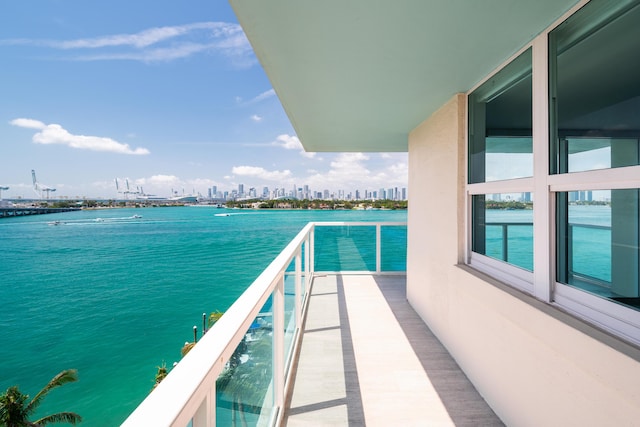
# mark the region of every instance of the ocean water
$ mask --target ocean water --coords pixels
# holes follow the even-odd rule
[[[607,282],[611,280],[611,207],[602,205],[569,205],[569,222],[572,226],[573,238],[572,245],[573,249],[572,268],[575,272]],[[486,216],[487,227],[486,234],[486,247],[487,255],[500,260],[504,260],[503,248],[504,230],[501,224],[508,223],[508,262],[530,271],[533,271],[533,210],[486,210]],[[590,226],[602,227],[595,228]]]
[[[157,367],[164,363],[170,366],[180,359],[180,349],[185,341],[193,340],[193,325],[201,326],[202,312],[225,311],[308,221],[406,221],[406,211],[312,211],[228,210],[203,207],[173,207],[84,211],[38,216],[0,219],[0,391],[17,384],[23,392],[33,396],[60,370],[74,368],[79,371],[79,381],[56,389],[49,394],[38,411],[39,415],[62,411],[79,412],[87,426],[117,426],[151,391]],[[396,250],[393,237],[383,252]],[[392,262],[384,269],[403,269],[401,264]],[[60,221],[61,225],[49,225],[53,221]],[[224,212],[231,216],[214,216]]]

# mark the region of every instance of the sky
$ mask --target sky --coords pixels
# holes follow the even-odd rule
[[[305,153],[269,81],[256,58],[227,0],[114,0],[107,2],[91,2],[84,0],[4,0],[0,4],[0,186],[10,187],[2,192],[2,198],[36,198],[30,171],[35,170],[39,184],[57,189],[52,197],[117,198],[116,179],[122,191],[128,181],[131,191],[140,187],[145,193],[166,197],[176,193],[207,193],[208,187],[217,186],[219,191],[256,187],[261,194],[263,187],[291,189],[308,185],[313,191],[375,191],[381,188],[407,187],[407,153]]]

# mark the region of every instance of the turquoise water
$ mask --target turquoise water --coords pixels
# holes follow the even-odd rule
[[[182,343],[193,339],[193,324],[200,328],[202,312],[224,311],[302,228],[309,221],[406,221],[406,211],[252,211],[184,207],[100,210],[0,219],[0,343],[0,391],[14,384],[32,396],[59,371],[70,368],[78,369],[79,381],[54,390],[40,408],[39,414],[73,410],[84,417],[83,426],[118,426],[144,398],[152,387],[156,368],[164,362],[169,366],[179,360]],[[391,262],[386,269],[403,269],[401,264]],[[383,252],[393,250],[395,243],[383,244]],[[396,235],[397,231],[389,230],[382,233]],[[227,211],[231,216],[214,216]],[[48,225],[57,219],[62,225]]]
[[[611,208],[607,206],[570,205],[569,210],[569,223],[573,226],[572,257],[572,271],[585,275],[607,282],[611,281]],[[503,248],[504,228],[500,225],[490,225],[490,223],[499,224],[508,223],[508,262],[528,270],[533,271],[533,210],[486,210],[486,216],[487,227],[486,234],[486,254],[497,259],[504,260]],[[596,226],[604,228],[592,228],[587,226]]]

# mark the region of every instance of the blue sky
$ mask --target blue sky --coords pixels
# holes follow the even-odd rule
[[[54,0],[24,1],[13,0],[0,2],[0,186],[9,186],[2,198],[35,197],[30,174],[34,168],[40,183],[57,188],[56,197],[116,197],[115,179],[142,187],[146,193],[169,197],[171,191],[207,193],[207,188],[216,185],[219,190],[233,190],[242,182],[246,188],[309,186],[314,190],[347,191],[407,186],[407,153],[304,153],[295,133],[226,0],[142,1],[91,2],[84,0]]]

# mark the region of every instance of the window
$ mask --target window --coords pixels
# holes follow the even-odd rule
[[[557,281],[635,309],[640,311],[640,297],[638,284],[639,268],[639,211],[640,191],[636,189],[567,192],[557,192],[558,204],[558,236],[558,258]]]
[[[473,216],[475,220],[472,247],[474,252],[502,261],[509,263],[529,271],[533,271],[533,226],[531,193],[518,194],[497,194],[477,195],[473,196]]]
[[[619,1],[597,0],[590,3],[549,33],[550,117],[550,173],[557,175],[566,174],[562,186],[564,191],[556,191],[556,280],[560,284],[555,296],[557,301],[588,317],[597,318],[604,313],[631,323],[639,323],[638,313],[621,312],[620,307],[607,306],[592,299],[597,298],[640,312],[639,266],[640,216],[639,204],[640,126],[640,59],[637,54],[640,49],[640,8],[638,1]],[[575,294],[560,285],[567,285],[583,294]],[[598,188],[585,188],[585,181],[590,182]],[[615,175],[611,174],[618,168],[625,168]],[[597,305],[597,313],[591,313]],[[613,323],[605,322],[605,328]]]
[[[552,173],[562,173],[629,166],[640,164],[638,145],[640,134],[640,58],[637,53],[640,46],[640,8],[637,1],[606,1],[591,2],[559,26],[549,34],[550,66],[551,129]]]
[[[540,35],[517,57],[471,92],[468,97],[468,172],[470,264],[549,303],[557,305],[640,345],[640,54],[640,0],[592,0],[559,25]],[[548,120],[533,117],[532,111],[548,113]]]
[[[475,192],[472,197],[472,264],[481,264],[488,268],[502,270],[510,279],[522,284],[521,288],[530,291],[531,275],[533,268],[533,242],[532,195],[529,181],[533,174],[532,103],[532,50],[528,49],[469,95],[469,183],[475,185]],[[506,182],[515,184],[509,192],[502,191],[500,187]]]
[[[469,183],[478,183],[533,176],[532,138],[532,103],[531,48],[469,95]]]

